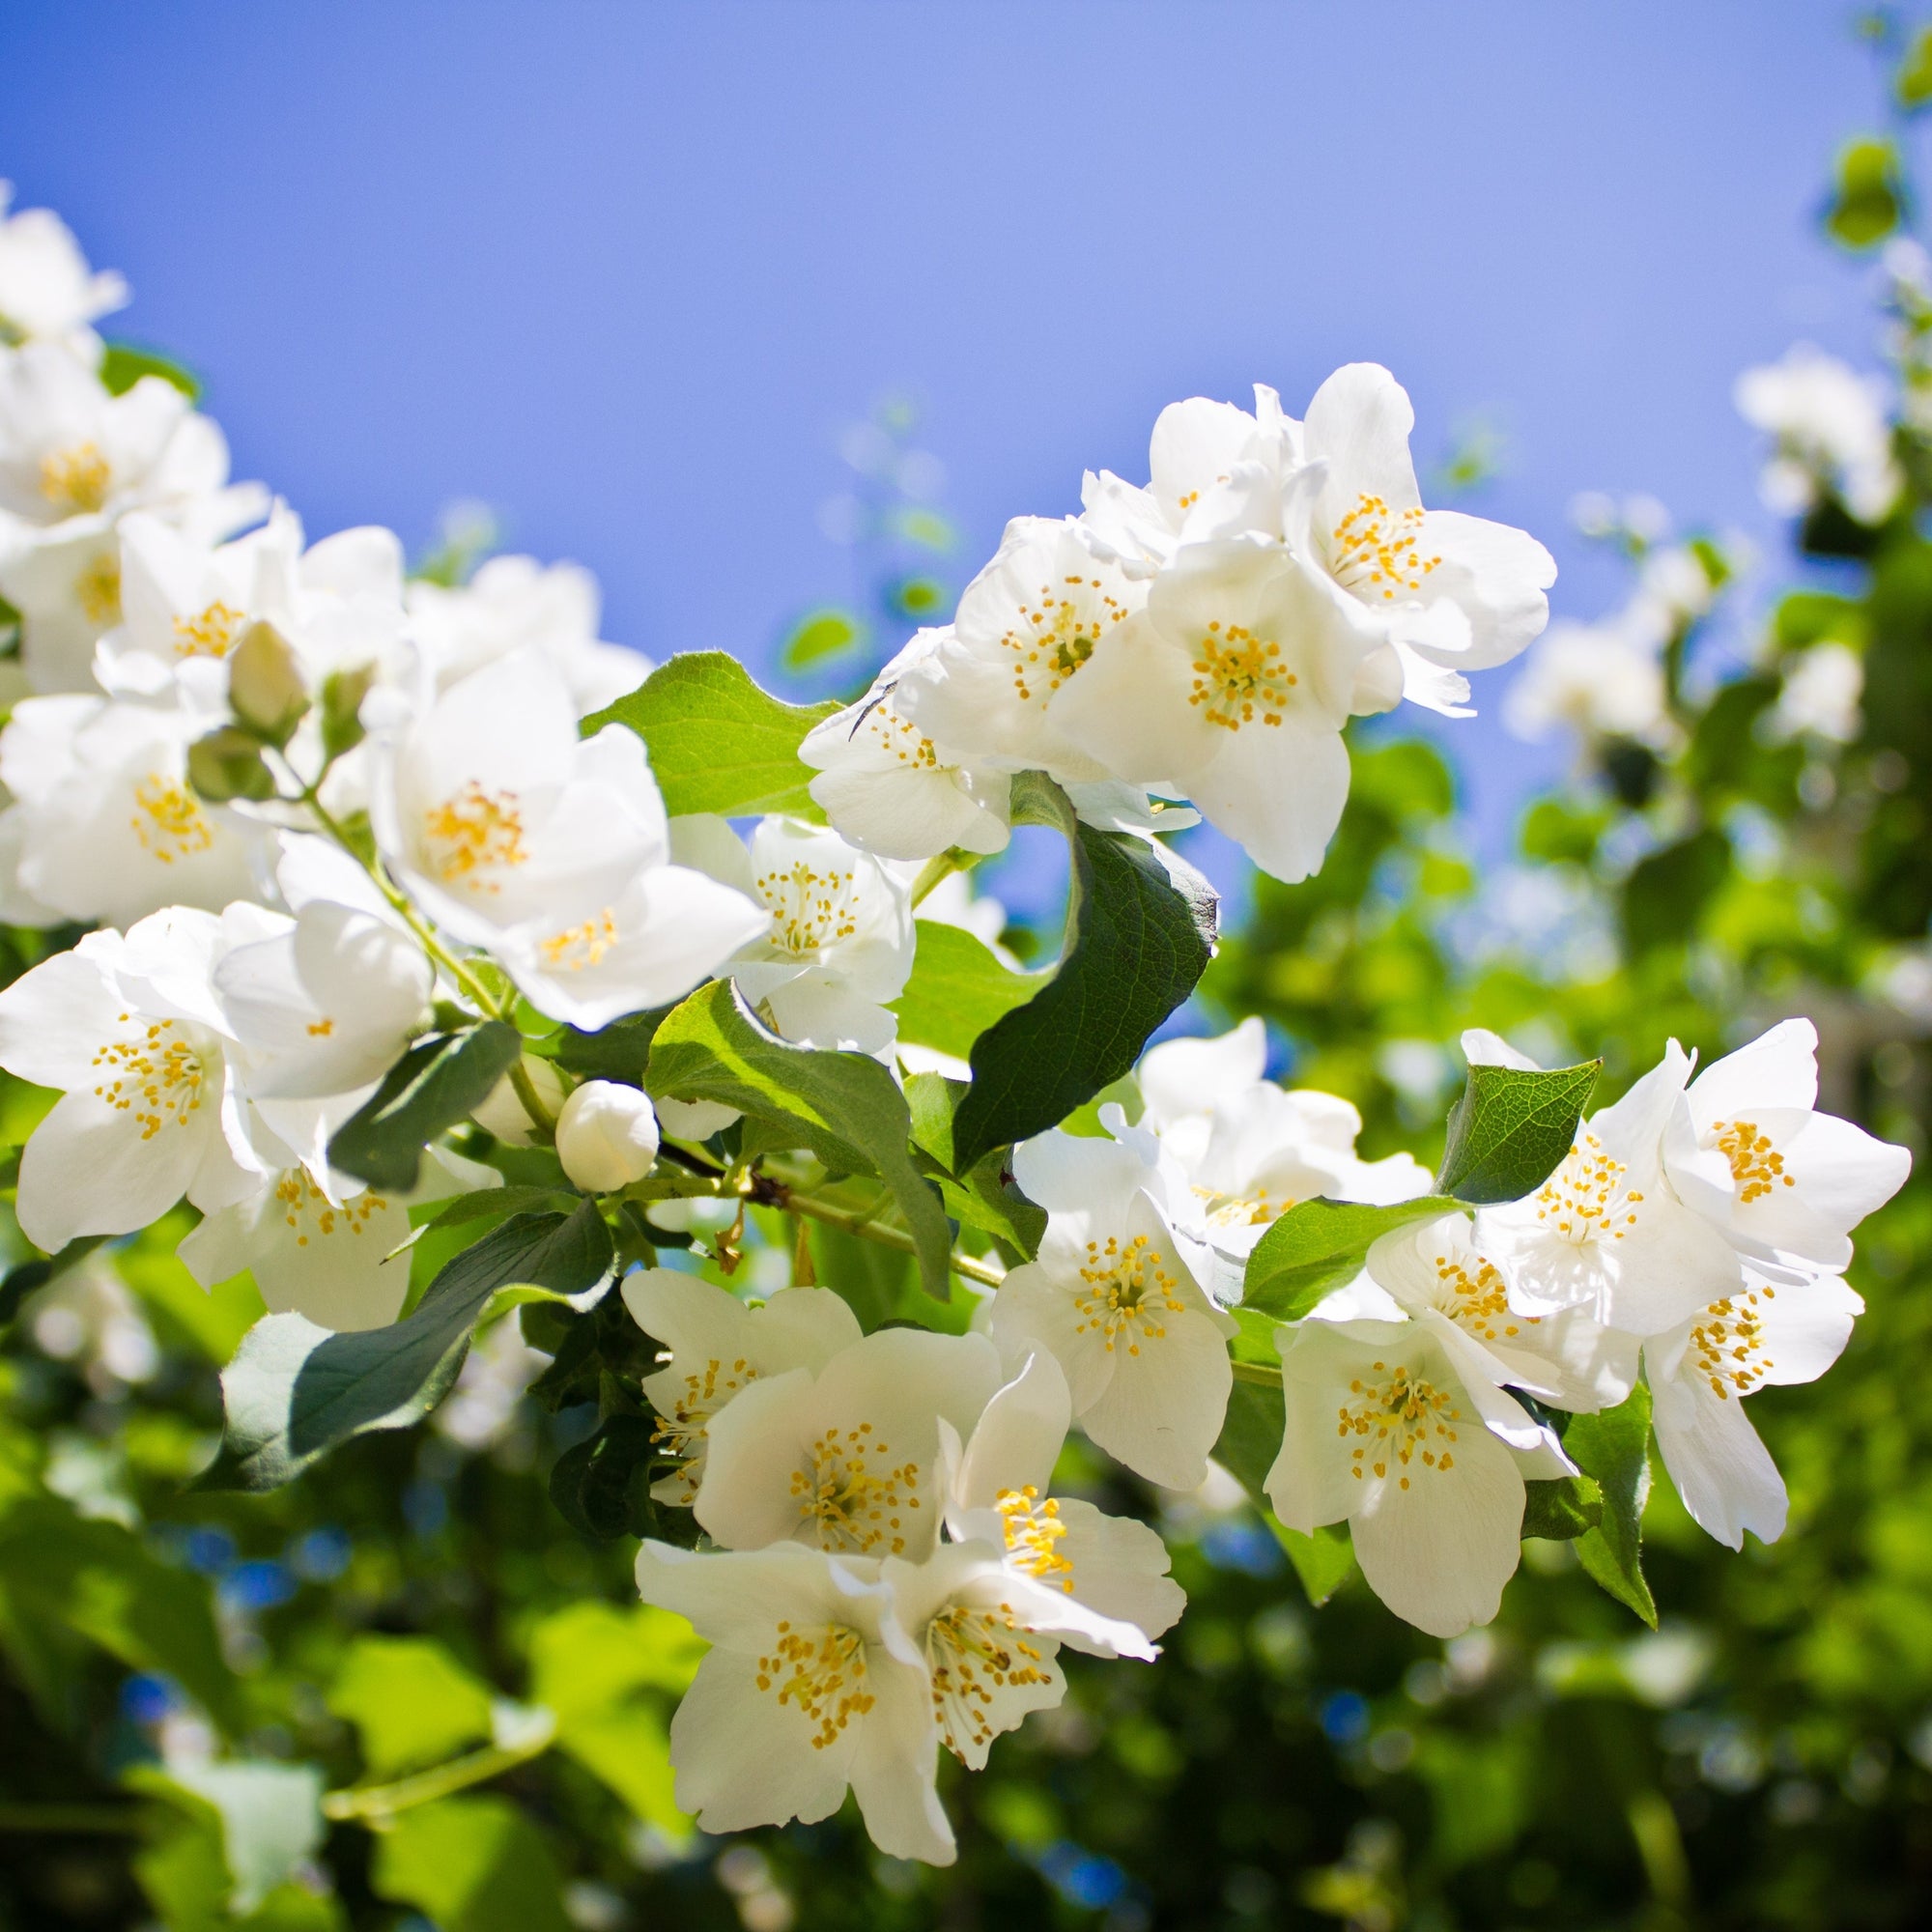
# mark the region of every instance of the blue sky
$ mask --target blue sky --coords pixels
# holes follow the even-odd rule
[[[819,532],[818,506],[842,485],[838,432],[889,389],[918,397],[971,572],[1010,514],[1074,509],[1083,467],[1145,476],[1147,431],[1164,402],[1274,383],[1293,411],[1340,361],[1385,360],[1413,393],[1425,466],[1474,414],[1503,429],[1507,473],[1469,506],[1533,528],[1559,555],[1558,611],[1588,617],[1615,598],[1617,576],[1567,531],[1566,505],[1582,489],[1655,492],[1687,522],[1736,525],[1776,542],[1755,502],[1751,438],[1728,403],[1735,372],[1803,337],[1871,359],[1862,277],[1818,244],[1811,217],[1834,145],[1877,113],[1877,89],[1844,7],[1793,0],[1522,0],[999,4],[747,0],[731,4],[176,4],[137,9],[80,0],[14,0],[0,14],[0,175],[62,213],[136,292],[119,327],[194,363],[244,473],[269,479],[320,532],[384,521],[420,547],[448,500],[479,497],[502,512],[517,547],[588,563],[607,588],[607,635],[653,652],[718,646],[764,664],[788,614],[849,590],[848,560]],[[1486,716],[1453,733],[1486,844],[1561,753],[1518,747],[1496,722],[1501,673],[1478,689]]]

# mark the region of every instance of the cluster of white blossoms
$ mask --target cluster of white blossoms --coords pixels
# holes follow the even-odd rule
[[[1267,873],[1292,883],[1317,870],[1347,799],[1350,767],[1341,732],[1350,717],[1386,711],[1404,697],[1451,716],[1466,715],[1467,674],[1512,659],[1544,628],[1554,563],[1524,532],[1457,512],[1424,509],[1407,446],[1413,418],[1407,395],[1384,368],[1356,363],[1327,379],[1300,422],[1284,414],[1274,390],[1257,386],[1255,412],[1199,397],[1164,410],[1151,436],[1149,486],[1089,473],[1079,517],[1014,519],[994,557],[963,592],[952,624],[916,636],[862,699],[811,734],[802,754],[822,772],[811,792],[846,838],[888,859],[924,860],[952,848],[988,854],[1007,843],[1011,773],[1037,768],[1055,778],[1094,823],[1115,823],[1134,793],[1184,797]]]
[[[1842,361],[1806,343],[1795,344],[1780,361],[1749,369],[1740,376],[1735,386],[1735,406],[1751,425],[1775,439],[1775,450],[1761,476],[1761,492],[1767,506],[1784,516],[1807,512],[1829,493],[1856,519],[1873,526],[1883,522],[1897,500],[1906,481],[1894,455],[1886,384],[1879,378],[1860,375]]]
[[[1664,1461],[1695,1520],[1731,1545],[1782,1530],[1785,1493],[1740,1404],[1760,1385],[1817,1376],[1842,1347],[1861,1303],[1843,1281],[1851,1228],[1902,1183],[1908,1156],[1815,1110],[1814,1036],[1792,1020],[1695,1079],[1676,1045],[1523,1201],[1436,1213],[1428,1171],[1405,1154],[1364,1161],[1351,1105],[1267,1080],[1262,1022],[1144,1055],[1135,1116],[1109,1102],[1094,1134],[1051,1128],[945,1176],[911,1128],[914,1073],[979,1068],[897,1041],[923,915],[975,927],[998,959],[999,914],[941,876],[1008,841],[1016,774],[1045,773],[1090,826],[1145,839],[1204,815],[1285,881],[1318,867],[1348,793],[1347,720],[1409,699],[1460,715],[1470,672],[1514,656],[1544,627],[1550,559],[1521,531],[1421,506],[1408,455],[1409,401],[1379,367],[1340,370],[1295,422],[1261,388],[1255,412],[1195,399],[1160,416],[1146,488],[1090,475],[1079,518],[1018,520],[946,628],[920,633],[863,698],[803,737],[810,796],[832,822],[669,813],[647,750],[645,663],[598,639],[596,589],[580,570],[499,557],[462,585],[409,581],[395,536],[360,527],[311,543],[289,507],[229,478],[222,437],[170,379],[126,373],[90,326],[122,296],[49,214],[0,217],[0,582],[19,654],[0,752],[0,920],[87,931],[0,991],[0,1068],[54,1094],[19,1163],[17,1224],[44,1251],[136,1232],[185,1203],[199,1214],[179,1252],[205,1286],[248,1271],[271,1312],[230,1367],[256,1388],[338,1332],[395,1324],[409,1300],[411,1244],[434,1203],[504,1185],[503,1143],[527,1154],[485,1241],[508,1231],[511,1200],[549,1200],[548,1235],[469,1292],[473,1309],[549,1244],[581,1312],[628,1260],[618,1293],[661,1357],[622,1390],[626,1425],[655,1413],[645,1488],[698,1547],[644,1540],[638,1585],[712,1645],[671,1728],[678,1801],[713,1832],[830,1814],[849,1790],[887,1853],[946,1862],[954,1845],[934,1783],[941,1747],[977,1768],[997,1736],[1065,1694],[1061,1649],[1145,1660],[1184,1605],[1157,1533],[1053,1488],[1069,1429],[1152,1486],[1186,1492],[1208,1482],[1237,1381],[1282,1394],[1283,1436],[1264,1492],[1291,1531],[1348,1522],[1367,1582],[1400,1616],[1445,1635],[1493,1615],[1524,1532],[1525,1482],[1574,1473],[1549,1413],[1614,1407],[1647,1379]],[[1243,1297],[1271,1228],[1322,1202],[1384,1228],[1360,1275],[1288,1325]],[[809,1270],[810,1214],[988,1292],[871,1331]],[[792,1215],[799,1283],[759,1302],[654,1255],[678,1237],[729,1281],[753,1207]],[[1190,988],[1208,953],[1204,910],[1145,879],[1199,942],[1191,971],[1104,1051],[1117,1072]],[[783,1179],[810,1147],[825,1186],[869,1172],[893,1194],[852,1211]],[[1667,554],[1643,593],[1675,623],[1697,594]],[[788,742],[743,798],[801,804]],[[1000,989],[1027,1006],[1075,973],[1076,945],[1057,972]],[[1108,1075],[1060,1067],[1059,1111]],[[949,1255],[942,1199],[983,1238]],[[1117,979],[1083,991],[1124,1028]],[[962,1206],[980,1182],[1002,1202],[976,1224]],[[1472,1061],[1511,1061],[1500,1040],[1470,1035]],[[395,1389],[362,1427],[400,1426]],[[415,1179],[385,1190],[336,1164]]]

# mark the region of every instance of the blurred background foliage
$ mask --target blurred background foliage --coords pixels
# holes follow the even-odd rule
[[[1071,1668],[1068,1701],[1001,1743],[985,1775],[947,1782],[961,1862],[940,1873],[879,1857],[852,1817],[717,1841],[694,1834],[672,1806],[664,1728],[697,1650],[678,1620],[635,1605],[628,1542],[577,1535],[547,1499],[548,1472],[595,1416],[565,1379],[523,1393],[551,1365],[508,1314],[488,1330],[450,1403],[419,1431],[361,1438],[272,1495],[202,1495],[185,1487],[217,1436],[217,1372],[260,1306],[244,1281],[206,1296],[172,1257],[180,1219],[47,1274],[16,1265],[0,1305],[0,1926],[619,1932],[619,1928],[1176,1927],[1886,1928],[1923,1924],[1932,1873],[1932,1182],[1922,1173],[1862,1233],[1854,1276],[1870,1311],[1825,1381],[1761,1393],[1752,1408],[1793,1492],[1786,1538],[1734,1556],[1698,1532],[1660,1482],[1646,1520],[1662,1629],[1648,1634],[1582,1576],[1568,1546],[1531,1543],[1497,1623],[1443,1645],[1398,1623],[1352,1578],[1319,1608],[1237,1494],[1163,1499],[1073,1452],[1065,1483],[1161,1521],[1191,1605],[1155,1667]],[[1905,494],[1877,528],[1820,495],[1777,566],[1748,576],[1718,537],[1668,538],[1651,509],[1591,513],[1641,585],[1675,582],[1662,713],[1641,738],[1583,734],[1572,781],[1528,806],[1508,864],[1476,867],[1460,838],[1455,770],[1433,746],[1379,722],[1357,730],[1352,801],[1322,873],[1294,889],[1262,880],[1202,987],[1194,1023],[1265,1015],[1285,1078],[1350,1095],[1365,1115],[1364,1152],[1435,1151],[1463,1025],[1492,1026],[1549,1063],[1604,1054],[1606,1097],[1656,1059],[1667,1034],[1710,1056],[1792,1012],[1818,1020],[1827,1104],[1924,1155],[1932,1026],[1932,295],[1895,251],[1882,274]],[[785,664],[814,688],[849,684],[956,593],[952,539],[903,405],[890,404],[850,439],[853,489],[831,512],[858,557],[851,606],[798,613]],[[1916,203],[1897,125],[1842,149],[1820,222],[1836,245],[1876,255],[1908,229]],[[895,1258],[815,1230],[817,1269],[879,1314],[901,1289]],[[1932,40],[1874,19],[1895,125],[1932,103]],[[1819,650],[1857,654],[1864,702],[1838,727],[1787,699]],[[45,1098],[14,1084],[0,1095],[0,1141],[12,1165]],[[1443,474],[1480,489],[1491,440],[1482,431]],[[8,978],[60,940],[14,933],[0,952]],[[772,1245],[748,1257],[753,1286],[784,1280],[790,1256]]]

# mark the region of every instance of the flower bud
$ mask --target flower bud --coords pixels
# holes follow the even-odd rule
[[[322,683],[322,735],[325,757],[332,760],[355,747],[366,733],[360,718],[361,706],[375,680],[375,666],[371,664],[332,672]]]
[[[655,1160],[660,1141],[658,1124],[649,1097],[636,1088],[606,1081],[588,1081],[572,1092],[564,1103],[556,1125],[556,1151],[569,1179],[587,1192],[609,1192],[644,1178]]]
[[[504,1075],[484,1101],[472,1110],[471,1118],[498,1140],[515,1147],[529,1147],[535,1138],[535,1126],[509,1074]],[[526,1053],[521,1064],[543,1106],[554,1117],[563,1103],[565,1092],[561,1077],[550,1061]]]
[[[188,747],[187,774],[194,790],[205,802],[220,803],[239,798],[259,801],[275,796],[275,782],[263,759],[260,744],[246,732],[235,726],[222,726]]]
[[[272,624],[259,619],[246,624],[229,654],[229,705],[242,724],[257,737],[278,747],[286,745],[309,708],[310,701],[300,664],[291,643]]]
[[[721,1103],[701,1100],[688,1101],[662,1096],[655,1101],[656,1111],[665,1131],[679,1140],[703,1142],[742,1117],[738,1111]]]

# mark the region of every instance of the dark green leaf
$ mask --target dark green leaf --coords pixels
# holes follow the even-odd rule
[[[899,1016],[899,1038],[966,1060],[979,1037],[1011,1010],[1033,999],[1048,981],[1048,975],[1023,975],[1007,968],[979,938],[959,927],[922,919],[916,923],[917,946],[914,969],[903,993],[890,1008]]]
[[[466,1032],[424,1038],[414,1043],[384,1078],[374,1095],[335,1132],[328,1149],[331,1165],[377,1187],[403,1193],[416,1184],[423,1147],[435,1136],[470,1115],[517,1062],[523,1047],[516,1030],[500,1020],[488,1020]]]
[[[954,1172],[971,1168],[994,1149],[1045,1130],[1131,1068],[1151,1033],[1190,994],[1211,956],[1216,927],[1216,897],[1205,879],[1164,848],[1129,835],[1101,832],[1079,822],[1064,791],[1037,773],[1014,781],[1013,821],[1058,826],[1068,841],[1071,863],[1066,943],[1060,965],[1043,988],[979,1037],[972,1051],[973,1086],[954,1118]]]
[[[1274,1517],[1265,1495],[1264,1481],[1281,1450],[1285,1425],[1285,1397],[1278,1381],[1269,1386],[1238,1378],[1233,1385],[1222,1433],[1213,1452],[1214,1459],[1237,1477],[1293,1564],[1311,1604],[1318,1607],[1326,1603],[1353,1568],[1352,1547],[1346,1525],[1326,1525],[1309,1535],[1285,1527]]]
[[[952,1177],[952,1115],[970,1087],[936,1074],[915,1074],[907,1079],[905,1090],[912,1116],[912,1134],[916,1146],[931,1155],[937,1171],[928,1176],[939,1189],[947,1211],[953,1219],[991,1235],[1029,1260],[1036,1254],[1045,1226],[1046,1214],[1021,1193],[1006,1166],[1004,1150],[989,1153],[963,1177]]]
[[[1457,1210],[1459,1203],[1437,1196],[1429,1196],[1382,1207],[1314,1199],[1299,1204],[1273,1223],[1251,1253],[1245,1272],[1242,1307],[1283,1321],[1299,1320],[1328,1293],[1351,1281],[1360,1271],[1369,1247],[1384,1234],[1407,1224]]]
[[[1584,1569],[1597,1583],[1655,1630],[1658,1620],[1655,1604],[1641,1568],[1641,1519],[1648,1496],[1650,1480],[1648,1454],[1652,1404],[1649,1388],[1639,1383],[1622,1405],[1596,1414],[1572,1416],[1563,1434],[1564,1450],[1584,1474],[1595,1479],[1601,1493],[1601,1522],[1577,1541],[1577,1555]]]
[[[645,1416],[619,1414],[607,1418],[592,1435],[565,1450],[552,1469],[549,1495],[566,1520],[580,1533],[600,1540],[653,1534],[659,1510],[648,1492],[656,1454],[653,1422]]]
[[[1579,1539],[1599,1523],[1603,1514],[1599,1486],[1589,1478],[1560,1478],[1551,1480],[1532,1480],[1525,1483],[1525,1506],[1520,1534],[1524,1537],[1562,1541]]]
[[[1553,1070],[1523,1070],[1496,1065],[1471,1065],[1464,1091],[1450,1114],[1446,1147],[1437,1181],[1439,1192],[1474,1205],[1517,1201],[1534,1192],[1568,1154],[1603,1063],[1595,1061]]]
[[[806,707],[792,706],[762,691],[736,660],[720,651],[674,655],[634,692],[583,722],[585,736],[611,724],[622,724],[644,739],[653,771],[670,815],[784,812],[821,818],[806,788],[814,774],[796,755],[805,734],[839,708],[831,702]]]
[[[123,395],[144,377],[156,377],[176,387],[191,402],[197,402],[201,393],[201,382],[180,363],[162,354],[124,341],[107,341],[99,373],[103,387],[113,396]]]
[[[1664,946],[1682,946],[1693,938],[1704,911],[1731,872],[1731,847],[1722,830],[1707,826],[1675,843],[1650,853],[1632,869],[1623,887],[1622,923],[1627,949],[1635,956]]]
[[[227,1431],[220,1456],[201,1480],[201,1487],[261,1491],[286,1484],[320,1456],[360,1433],[410,1427],[438,1406],[459,1371],[475,1325],[497,1288],[526,1282],[570,1294],[590,1289],[606,1276],[612,1264],[611,1238],[593,1203],[585,1201],[572,1214],[517,1215],[458,1255],[440,1272],[412,1315],[385,1329],[333,1334],[294,1314],[271,1315],[254,1325],[222,1377]]]
[[[905,1096],[882,1064],[857,1052],[822,1052],[796,1046],[770,1033],[752,1016],[729,981],[713,981],[693,994],[663,1021],[652,1048],[647,1080],[653,1093],[722,1102],[749,1116],[781,1123],[836,1173],[873,1175],[887,1183],[914,1239],[926,1291],[942,1300],[949,1295],[951,1234],[939,1200],[913,1161],[909,1147],[911,1124]]]
[[[557,1065],[578,1077],[609,1080],[640,1087],[657,1028],[673,1008],[664,1007],[621,1018],[591,1034],[568,1027],[558,1040],[554,1057]]]

